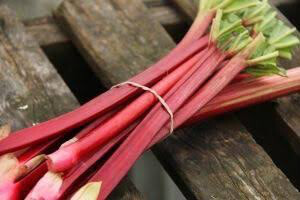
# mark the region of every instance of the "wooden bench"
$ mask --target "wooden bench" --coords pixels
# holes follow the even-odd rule
[[[176,9],[170,1],[144,0],[149,9],[139,0],[95,0],[91,1],[65,0],[55,15],[57,20],[50,17],[25,22],[28,32],[45,48],[71,42],[76,46],[91,68],[104,85],[109,88],[110,86],[120,82],[141,71],[167,53],[175,44],[169,35],[161,25],[167,28],[189,23],[195,12],[195,7],[192,0],[173,0],[178,5]],[[153,148],[154,153],[186,197],[188,199],[300,199],[300,195],[298,191],[291,183],[286,176],[273,162],[267,153],[256,142],[248,131],[258,134],[264,134],[263,123],[257,125],[255,121],[260,114],[257,107],[253,107],[235,114],[229,114],[179,131]],[[77,102],[40,50],[39,56],[44,58],[50,71],[58,78],[52,79],[64,92],[54,91],[50,82],[46,84],[44,75],[39,71],[33,71],[30,77],[37,77],[37,82],[29,84],[34,93],[41,87],[46,88],[38,92],[45,92],[54,98],[45,99],[50,102],[40,104],[50,111],[59,109],[56,113],[46,112],[46,116],[42,115],[37,118],[33,118],[28,113],[31,109],[19,110],[23,105],[5,107],[4,114],[1,120],[27,121],[29,122],[14,128],[21,128],[49,118],[78,106]],[[267,110],[273,111],[266,120],[274,122],[273,130],[278,131],[289,143],[293,151],[297,153],[299,137],[298,122],[300,118],[297,113],[298,109],[298,94],[277,100],[277,106],[269,105]],[[142,197],[129,180],[125,179],[120,186],[112,196],[113,199],[141,199]],[[14,81],[20,78],[13,75],[10,82],[5,79],[0,79],[0,84],[13,85]],[[295,59],[288,63],[284,63],[286,67],[299,65],[300,59]],[[7,95],[1,94],[2,102],[11,102]],[[28,105],[35,100],[34,95],[26,101]],[[58,99],[64,103],[58,104],[50,103]],[[247,127],[247,131],[237,118],[241,120]],[[6,76],[11,73],[0,70]],[[61,29],[57,26],[57,22],[63,25]],[[14,95],[19,93],[23,94],[20,88]],[[24,48],[24,53],[32,49]],[[26,81],[32,81],[26,79],[21,85],[25,85]],[[32,65],[37,63],[33,58]],[[25,35],[23,28],[20,32]],[[177,8],[185,12],[180,13]],[[35,42],[35,49],[39,49]],[[17,66],[24,65],[24,61]],[[262,105],[262,106],[266,111],[266,105]],[[59,106],[54,109],[52,105]],[[7,45],[1,42],[1,46]],[[23,59],[28,60],[29,56]]]

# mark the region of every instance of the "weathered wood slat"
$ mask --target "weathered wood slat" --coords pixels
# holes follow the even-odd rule
[[[155,154],[173,179],[181,189],[187,199],[228,199],[232,200],[251,199],[299,199],[300,195],[281,171],[277,169],[272,161],[259,145],[257,145],[249,133],[231,116],[226,116],[216,120],[202,123],[179,131],[161,144],[154,148]]]
[[[66,0],[55,13],[62,25],[67,30],[73,41],[90,64],[94,71],[107,87],[111,87],[112,85],[128,79],[139,71],[143,70],[155,60],[159,59],[162,54],[166,54],[174,45],[164,29],[156,22],[152,20],[145,6],[138,0],[111,0],[113,1],[103,0],[82,1],[78,0],[70,1]]]
[[[166,5],[170,5],[170,1],[168,0],[142,0],[145,4],[146,6],[150,7],[159,6]]]
[[[71,110],[78,105],[74,97],[43,53],[34,39],[25,33],[23,25],[17,21],[16,17],[5,7],[0,6],[0,11],[0,62],[0,86],[1,90],[0,97],[1,108],[0,119],[3,123],[7,122],[11,123],[14,130],[35,124]]]
[[[24,21],[24,25],[26,26],[26,31],[30,34],[36,39],[40,46],[44,47],[46,46],[57,45],[55,44],[65,43],[70,41],[66,34],[59,27],[53,18],[49,16],[45,17],[43,17],[31,20]]]
[[[68,37],[64,31],[59,27],[58,27],[56,22],[50,15],[45,17],[25,21],[26,28],[29,33],[32,34],[41,46],[45,47],[61,43],[69,42],[70,41]],[[149,1],[150,10],[149,11],[153,17],[158,21],[164,26],[174,26],[179,24],[184,23],[184,16],[180,13],[171,5],[157,4],[157,2]]]
[[[155,147],[156,154],[160,159],[188,199],[267,199],[299,199],[300,195],[285,176],[274,164],[265,152],[255,142],[247,131],[234,118],[230,117],[226,119],[209,122],[196,127],[180,131]],[[93,69],[98,76],[108,87],[125,80],[130,76],[137,73],[161,57],[175,45],[164,30],[152,19],[143,4],[138,0],[100,0],[86,1],[74,0],[72,1],[65,1],[56,14],[63,27],[67,29],[72,39],[83,55],[91,64]]]
[[[72,110],[79,105],[77,101],[42,51],[33,37],[25,33],[25,27],[19,22],[14,14],[6,7],[0,6],[0,96],[0,123],[10,123],[14,131],[49,119],[61,114]],[[141,199],[139,193],[129,180],[125,180],[113,194],[116,199]]]

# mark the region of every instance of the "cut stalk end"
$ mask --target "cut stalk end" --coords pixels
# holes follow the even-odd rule
[[[2,184],[1,183],[0,190],[0,199],[3,200],[19,200],[20,198],[20,191],[18,185],[13,183],[14,182],[7,182]]]
[[[39,155],[26,162],[24,166],[25,166],[26,170],[29,172],[33,170],[35,168],[46,159],[45,156],[46,155]]]
[[[11,131],[11,126],[8,124],[4,124],[6,125],[2,125],[0,128],[0,140],[4,139],[4,138],[8,137]]]
[[[55,152],[47,156],[46,155],[47,161],[47,165],[49,170],[53,172],[63,172],[67,170],[72,168],[77,162],[78,164],[78,157],[76,152],[74,152],[73,148],[68,148],[71,146],[68,146],[61,148]]]
[[[256,50],[260,45],[264,43],[266,39],[262,33],[259,33],[258,36],[256,36],[254,40],[243,50],[242,50],[240,54],[246,58],[249,58]]]
[[[97,200],[98,197],[100,193],[101,187],[102,182],[92,182],[88,183],[77,191],[71,199],[72,200]]]
[[[9,181],[14,181],[16,178],[20,173],[19,163],[17,158],[12,154],[7,154],[0,157],[0,175],[1,179],[0,180],[0,185],[2,182]]]
[[[71,139],[62,144],[60,147],[61,148],[65,147],[78,141],[79,140],[75,137]]]
[[[63,180],[60,174],[51,172],[47,172],[38,182],[32,190],[27,196],[25,200],[40,199],[45,199],[52,200],[57,199],[58,194],[63,182]]]

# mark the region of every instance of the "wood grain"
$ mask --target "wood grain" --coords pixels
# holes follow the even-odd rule
[[[110,87],[115,84],[126,80],[138,72],[143,70],[170,50],[174,45],[171,39],[159,23],[151,19],[147,9],[139,0],[113,0],[111,1],[105,0],[78,1],[65,1],[56,12],[56,16],[68,33],[79,50],[89,63],[96,74],[103,82],[105,86]]]
[[[58,44],[70,42],[69,38],[67,36],[64,31],[62,31],[57,24],[54,19],[50,16],[45,16],[47,17],[43,17],[24,21],[24,25],[26,26],[26,31],[34,37],[39,44],[40,46],[44,47],[56,45]]]
[[[17,19],[15,15],[6,7],[0,6],[0,96],[0,124],[8,123],[12,125],[12,129],[16,130],[36,124],[72,110],[79,105],[77,101],[42,51],[37,43],[32,36],[26,33],[25,28]],[[129,180],[124,180],[125,182],[120,185],[114,194],[115,199],[141,199],[139,193]]]
[[[13,130],[15,130],[33,125],[63,113],[69,111],[78,106],[77,101],[62,80],[39,47],[34,38],[26,34],[23,26],[10,11],[6,7],[0,6],[0,58],[0,110],[1,108],[0,119],[3,122],[8,122],[12,124]]]
[[[247,131],[242,127],[240,123],[229,116],[228,118],[216,121],[211,121],[192,128],[182,130],[154,148],[156,154],[188,199],[299,199],[300,195],[285,176],[274,164],[265,152],[255,142]],[[70,34],[70,36],[84,56],[90,63],[100,79],[105,82],[107,87],[125,80],[144,69],[150,64],[156,61],[175,45],[160,25],[151,18],[144,5],[138,0],[96,0],[86,1],[75,0],[71,1],[65,1],[55,15]]]
[[[38,42],[41,46],[46,47],[55,45],[63,43],[70,42],[70,40],[66,33],[58,26],[56,21],[50,16],[46,16],[40,18],[28,20],[24,21],[27,31],[34,36],[34,37]],[[184,23],[185,19],[183,15],[174,8],[174,6],[168,4],[164,4],[160,1],[150,1],[145,3],[149,5],[149,11],[152,17],[161,23],[164,27],[175,26]]]
[[[158,146],[154,148],[155,154],[173,179],[176,182],[187,199],[228,199],[232,200],[251,199],[291,199],[300,199],[300,193],[294,188],[282,172],[275,167],[273,162],[260,146],[256,144],[250,134],[239,123],[236,119],[229,115],[218,119],[209,121],[181,130]]]

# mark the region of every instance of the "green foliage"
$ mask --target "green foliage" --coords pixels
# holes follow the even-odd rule
[[[269,5],[267,0],[264,0],[260,2],[254,7],[251,7],[243,10],[239,12],[239,14],[241,17],[245,25],[250,26],[250,25],[254,25],[264,20],[266,14],[271,10],[271,6]]]
[[[236,15],[234,14],[225,14],[224,16],[222,10],[219,9],[213,22],[211,29],[211,41],[215,42],[216,43],[218,47],[224,51],[237,52],[246,46],[251,42],[251,38],[249,34],[249,31],[244,27],[243,27],[241,19]]]
[[[222,9],[224,13],[231,13],[235,12],[251,7],[253,7],[259,4],[261,2],[258,0],[201,0],[199,6],[199,12],[202,13],[206,12],[206,11]]]
[[[231,3],[224,7],[223,6],[224,13],[231,13],[241,11],[245,9],[255,7],[260,4],[260,2],[256,0],[236,0]]]
[[[293,54],[292,53],[293,48],[300,43],[299,39],[293,34],[296,29],[294,28],[290,28],[277,18],[277,12],[272,9],[267,0],[201,0],[200,7],[200,13],[204,13],[207,11],[216,11],[216,15],[211,26],[210,37],[211,42],[217,44],[218,48],[231,54],[236,54],[248,48],[252,52],[247,63],[251,66],[245,71],[255,76],[271,75],[272,74],[285,75],[285,70],[278,66],[277,63],[278,58],[291,59]],[[261,43],[253,45],[255,37],[262,33],[266,40]]]

